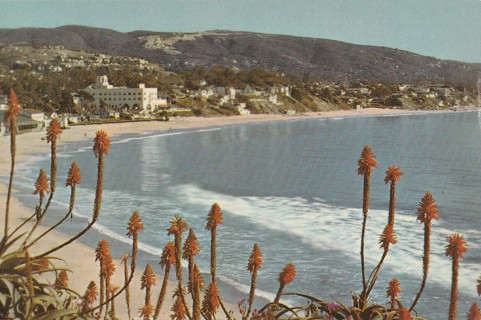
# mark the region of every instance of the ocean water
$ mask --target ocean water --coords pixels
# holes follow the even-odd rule
[[[476,297],[476,280],[481,271],[481,112],[449,113],[326,119],[311,119],[159,133],[146,132],[140,135],[122,136],[112,140],[110,154],[106,157],[103,201],[97,234],[128,244],[125,234],[128,220],[133,210],[139,211],[146,227],[141,236],[141,248],[146,255],[142,257],[143,263],[157,264],[163,247],[172,238],[166,235],[170,220],[179,213],[194,230],[201,244],[201,251],[196,260],[202,272],[209,272],[209,234],[205,229],[207,213],[214,202],[220,202],[224,215],[224,223],[218,228],[218,274],[231,301],[247,297],[250,278],[246,266],[253,244],[259,243],[265,263],[258,275],[258,296],[272,300],[277,289],[277,275],[286,263],[293,262],[297,270],[296,281],[285,291],[307,293],[329,301],[350,302],[351,291],[360,292],[361,284],[359,249],[362,220],[362,177],[356,174],[357,161],[364,146],[371,145],[380,166],[373,173],[371,183],[371,203],[367,228],[366,251],[368,272],[374,267],[382,253],[377,240],[386,223],[390,186],[383,184],[384,173],[388,166],[397,165],[405,173],[397,186],[396,232],[399,242],[391,248],[370,301],[386,304],[385,289],[388,281],[393,277],[399,278],[402,290],[401,300],[406,307],[411,304],[419,287],[422,273],[423,226],[416,221],[418,203],[427,190],[432,193],[439,207],[440,220],[433,223],[430,273],[425,291],[416,308],[421,316],[431,319],[447,318],[451,279],[451,261],[443,254],[447,236],[455,231],[464,234],[469,250],[461,262],[459,287],[460,295],[458,317],[463,318],[472,303],[480,300]],[[56,205],[57,215],[63,212],[68,201],[68,189],[61,186],[72,160],[77,161],[82,173],[82,182],[78,187],[74,221],[67,223],[67,232],[83,225],[91,214],[95,188],[96,162],[89,142],[59,147],[59,183]],[[33,203],[34,197],[30,195],[39,167],[49,169],[47,157],[39,156],[23,164],[17,172],[19,177],[15,186],[24,201]],[[303,300],[288,299],[291,304],[307,302]],[[54,213],[45,223],[55,220]]]

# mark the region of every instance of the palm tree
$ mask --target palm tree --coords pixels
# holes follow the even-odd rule
[[[452,279],[451,294],[449,311],[448,318],[450,320],[456,320],[457,305],[458,295],[458,283],[459,263],[459,259],[464,258],[463,254],[468,251],[466,244],[467,244],[462,235],[456,233],[451,235],[447,239],[448,243],[446,247],[445,255],[450,257],[452,260]]]
[[[365,272],[364,251],[364,243],[365,235],[369,204],[370,183],[370,179],[372,172],[373,168],[377,167],[377,162],[373,153],[369,146],[365,146],[358,161],[358,167],[357,171],[358,175],[363,175],[364,179],[363,196],[363,221],[361,239],[361,264],[362,274],[363,288],[363,292],[365,292],[367,287]]]
[[[423,277],[420,289],[417,294],[409,310],[412,311],[417,303],[424,289],[427,280],[429,268],[430,258],[430,243],[431,225],[433,219],[437,220],[439,219],[438,208],[433,198],[431,193],[426,192],[418,206],[418,215],[417,220],[424,224],[424,244],[423,267]]]

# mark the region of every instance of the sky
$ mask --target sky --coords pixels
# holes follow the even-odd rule
[[[437,58],[481,63],[481,0],[277,0],[0,0],[0,28],[41,27],[51,28],[71,24],[107,28],[123,32],[139,30],[178,32],[192,32],[212,30],[224,30],[247,31],[332,39],[359,44],[376,45],[402,49]]]

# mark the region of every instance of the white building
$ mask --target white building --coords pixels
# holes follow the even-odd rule
[[[45,118],[45,116],[44,112],[34,109],[21,109],[21,115],[23,115],[32,119],[33,120],[44,123]]]
[[[91,85],[84,90],[94,97],[94,103],[98,106],[100,106],[100,101],[104,101],[104,103],[112,107],[116,107],[120,108],[127,105],[131,108],[137,107],[141,110],[148,111],[152,111],[157,109],[159,105],[165,105],[166,101],[163,99],[159,99],[157,95],[157,88],[146,88],[144,84],[139,84],[138,88],[115,87],[108,82],[108,78],[105,76],[98,76],[94,85]]]
[[[7,108],[7,104],[8,102],[7,97],[6,95],[2,96],[0,94],[0,110],[6,110]]]

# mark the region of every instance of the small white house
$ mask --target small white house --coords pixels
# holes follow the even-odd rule
[[[44,112],[34,109],[21,109],[21,114],[32,119],[33,120],[44,123],[45,116]]]

